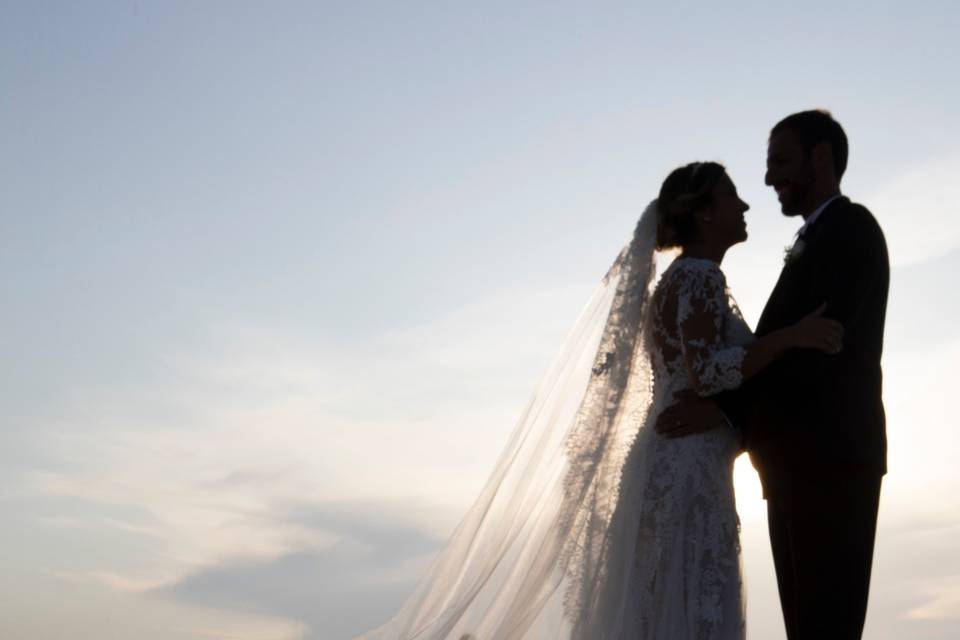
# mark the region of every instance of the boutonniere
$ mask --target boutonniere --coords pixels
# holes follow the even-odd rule
[[[785,247],[784,258],[784,265],[789,264],[798,258],[803,252],[806,246],[802,238],[798,238],[796,242],[791,246]]]

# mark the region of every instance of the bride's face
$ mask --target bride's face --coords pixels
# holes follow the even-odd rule
[[[708,208],[705,227],[712,240],[724,246],[731,246],[747,239],[746,224],[744,214],[751,207],[739,197],[735,185],[725,172],[712,190],[712,206]]]

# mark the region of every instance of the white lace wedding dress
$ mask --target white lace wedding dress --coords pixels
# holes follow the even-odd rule
[[[653,290],[655,271],[656,201],[642,215],[632,236],[602,280],[526,407],[482,491],[400,609],[387,622],[359,637],[368,640],[739,640],[745,636],[738,531],[733,489],[733,463],[739,451],[739,435],[731,426],[675,440],[660,436],[651,427],[661,409],[673,402],[673,392],[693,388],[706,395],[740,385],[744,346],[753,336],[726,290],[725,279],[716,262],[687,258],[675,259]]]
[[[633,562],[625,563],[624,597],[609,594],[610,610],[597,612],[610,620],[623,617],[619,628],[605,630],[610,638],[681,640],[735,640],[745,637],[738,521],[734,502],[733,465],[740,450],[738,433],[731,426],[672,440],[641,427],[625,462],[612,532],[635,538]],[[694,388],[702,396],[738,387],[742,381],[740,367],[745,353],[741,346],[754,338],[727,290],[724,276],[716,262],[678,257],[664,273],[652,297],[650,323],[654,375],[653,404],[646,420],[653,422],[662,408],[672,403],[673,392]]]

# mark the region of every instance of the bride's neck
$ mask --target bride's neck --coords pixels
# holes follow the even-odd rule
[[[723,247],[711,246],[706,243],[694,242],[686,245],[682,248],[681,257],[685,257],[712,260],[718,264],[722,262],[728,247]]]

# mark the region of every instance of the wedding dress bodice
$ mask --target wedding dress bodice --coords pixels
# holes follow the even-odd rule
[[[742,382],[740,367],[745,353],[742,346],[753,339],[753,335],[728,291],[724,274],[716,263],[710,260],[680,257],[673,261],[661,277],[652,300],[650,328],[654,338],[653,360],[655,381],[654,389],[655,399],[667,399],[673,392],[692,388],[704,396],[739,387]],[[688,373],[686,363],[690,364],[694,378]]]

